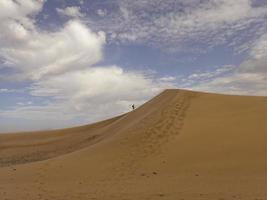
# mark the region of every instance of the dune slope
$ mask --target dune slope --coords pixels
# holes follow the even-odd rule
[[[162,93],[136,110],[109,120],[86,126],[69,129],[34,133],[5,134],[0,136],[0,200],[25,199],[29,200],[42,199],[62,199],[66,200],[83,199],[115,200],[146,199],[237,199],[267,199],[267,147],[266,143],[267,135],[267,97],[232,96],[202,93],[180,90],[167,90]]]

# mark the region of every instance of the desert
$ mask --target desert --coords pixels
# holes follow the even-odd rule
[[[44,199],[79,199],[83,200],[92,199],[106,200],[113,199],[167,199],[171,200],[180,199],[267,199],[266,149],[267,127],[266,123],[267,115],[267,97],[261,97],[223,95],[174,89],[165,91],[135,110],[117,117],[90,125],[61,130],[25,133],[0,134],[0,197],[4,200],[10,200],[25,199],[29,200]]]

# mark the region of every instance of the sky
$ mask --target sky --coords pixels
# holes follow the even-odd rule
[[[185,89],[226,94],[267,96],[267,0],[121,0],[0,0],[0,132],[27,131],[68,127],[91,123],[130,111],[132,103],[139,106],[165,89],[170,88],[181,88]]]

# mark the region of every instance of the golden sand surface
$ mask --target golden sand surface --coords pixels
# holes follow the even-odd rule
[[[267,199],[267,97],[234,96],[204,93],[181,90],[167,90],[135,110],[120,116],[94,124],[67,129],[27,133],[0,134],[0,200],[160,200],[205,200],[260,200]]]

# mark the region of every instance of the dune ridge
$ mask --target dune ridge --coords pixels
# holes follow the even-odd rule
[[[0,135],[0,199],[8,200],[23,199],[31,200],[38,199],[128,199],[235,199],[267,199],[267,158],[266,153],[267,147],[265,143],[267,136],[267,97],[234,96],[204,93],[174,89],[165,91],[135,110],[120,116],[90,125],[68,129],[30,133],[24,133]]]

